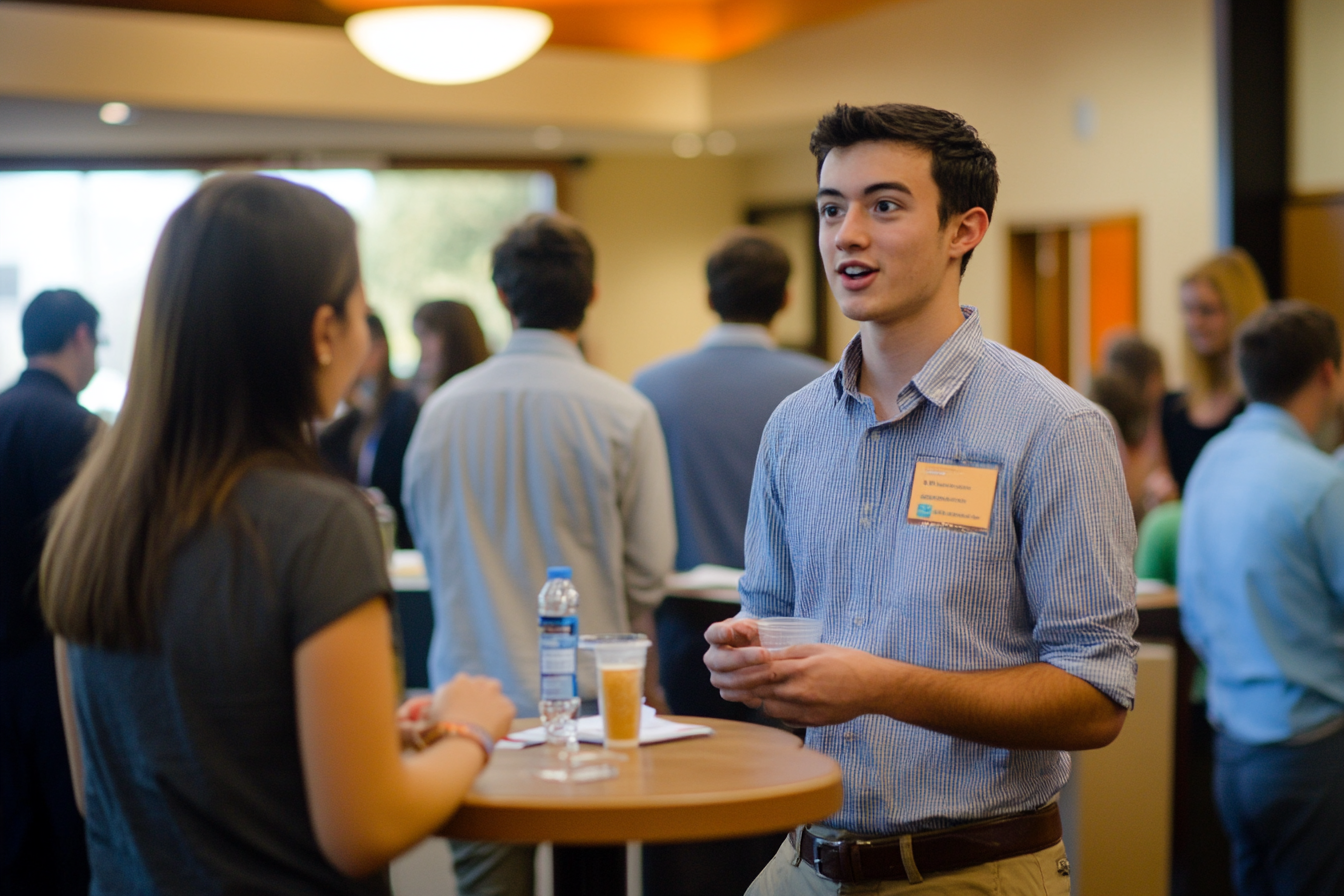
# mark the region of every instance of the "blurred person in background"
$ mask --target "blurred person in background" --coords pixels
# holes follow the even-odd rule
[[[1119,422],[1118,433],[1121,437],[1121,454],[1128,488],[1138,524],[1138,544],[1135,563],[1137,577],[1174,585],[1180,505],[1177,487],[1166,465],[1161,434],[1161,412],[1165,383],[1162,358],[1157,349],[1136,334],[1124,334],[1112,340],[1105,351],[1103,371],[1093,380],[1091,397],[1110,411]]]
[[[1167,394],[1161,402],[1161,427],[1168,467],[1179,491],[1183,491],[1187,477],[1205,444],[1228,426],[1245,407],[1242,389],[1232,362],[1232,337],[1239,324],[1268,304],[1268,296],[1258,268],[1249,254],[1235,247],[1197,266],[1184,278],[1180,290],[1181,313],[1185,332],[1185,366],[1188,383],[1186,391]]]
[[[332,471],[363,488],[376,488],[397,515],[396,547],[413,548],[414,544],[405,521],[401,500],[402,472],[404,456],[419,413],[419,405],[413,393],[392,375],[387,336],[382,320],[372,312],[368,317],[371,347],[354,385],[345,398],[349,411],[322,430],[319,440],[321,455]]]
[[[786,303],[791,264],[786,251],[765,231],[739,227],[721,238],[705,264],[710,306],[722,321],[703,338],[698,349],[660,362],[638,373],[632,382],[657,408],[668,449],[677,524],[677,570],[687,570],[706,563],[742,569],[751,484],[761,437],[770,415],[783,399],[825,373],[831,365],[817,358],[777,348],[768,328]],[[737,614],[738,604],[669,595],[656,612],[660,680],[672,713],[759,722],[763,715],[742,704],[723,700],[704,666],[705,632],[712,624]],[[768,835],[735,840],[645,847],[647,890],[652,894],[741,894],[773,855],[780,838]]]
[[[0,893],[86,894],[89,880],[84,827],[73,791],[59,704],[52,637],[40,615],[37,574],[51,508],[68,487],[99,424],[97,418],[78,405],[77,396],[95,376],[99,311],[76,290],[60,289],[41,292],[28,304],[21,321],[23,348],[29,364],[15,385],[0,395]]]
[[[1088,398],[1107,412],[1114,429],[1126,482],[1126,487],[1136,520],[1142,517],[1146,471],[1141,462],[1140,453],[1150,427],[1151,418],[1150,409],[1145,403],[1143,394],[1129,378],[1102,371],[1094,375],[1089,386]]]
[[[1339,329],[1330,313],[1301,301],[1283,300],[1251,317],[1236,335],[1237,366],[1252,404],[1202,452],[1187,482],[1180,535],[1178,575],[1183,633],[1207,667],[1207,715],[1214,729],[1214,789],[1220,817],[1233,845],[1233,876],[1239,896],[1319,896],[1344,893],[1344,617],[1344,471],[1312,439],[1336,414],[1344,394]]]
[[[412,328],[421,346],[421,358],[412,382],[416,399],[422,405],[433,392],[455,375],[486,360],[490,355],[482,330],[472,309],[462,301],[438,300],[422,304],[413,315]]]
[[[1163,398],[1167,390],[1163,359],[1159,350],[1136,333],[1125,333],[1110,341],[1104,354],[1102,372],[1106,375],[1124,379],[1138,395],[1147,414],[1141,433],[1135,433],[1140,440],[1130,446],[1131,462],[1136,479],[1141,478],[1142,488],[1138,493],[1142,502],[1136,506],[1136,514],[1139,518],[1163,502],[1178,497],[1178,491],[1167,467],[1163,446],[1161,416]]]
[[[40,572],[44,618],[68,647],[68,698],[83,750],[71,760],[86,801],[92,893],[391,893],[386,863],[440,827],[455,810],[513,718],[497,681],[462,675],[400,715],[388,579],[380,537],[368,503],[353,487],[324,472],[307,430],[311,419],[330,416],[367,361],[369,337],[352,218],[317,190],[254,174],[212,177],[170,217],[151,263],[125,406],[56,508]]]

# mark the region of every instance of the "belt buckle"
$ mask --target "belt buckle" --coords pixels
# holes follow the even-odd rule
[[[819,845],[829,846],[835,848],[837,852],[837,859],[840,866],[838,870],[843,877],[845,863],[844,858],[845,841],[840,839],[832,839],[824,838],[808,832],[813,841],[813,855],[810,862],[815,872],[827,880],[839,882],[839,879],[832,878],[822,869],[822,858]]]

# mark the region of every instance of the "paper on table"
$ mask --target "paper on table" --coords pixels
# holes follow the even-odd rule
[[[653,707],[645,705],[642,709],[640,732],[641,745],[712,735],[713,730],[706,726],[680,723],[657,715]],[[545,743],[545,733],[541,726],[512,733],[506,738],[497,742],[497,749],[520,749]],[[603,743],[603,727],[601,715],[581,717],[578,723],[578,740],[584,743],[599,744]]]
[[[670,595],[731,603],[741,603],[737,589],[739,581],[744,574],[744,570],[709,564],[702,564],[690,570],[669,575],[665,580],[665,588]]]

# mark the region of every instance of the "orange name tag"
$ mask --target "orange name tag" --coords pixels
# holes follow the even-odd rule
[[[972,466],[959,464],[918,461],[916,465],[907,518],[912,523],[947,526],[985,532],[989,528],[999,470],[996,466]]]

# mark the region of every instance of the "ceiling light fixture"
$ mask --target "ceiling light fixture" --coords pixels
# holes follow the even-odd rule
[[[551,35],[552,20],[542,13],[525,9],[479,6],[415,6],[372,10],[352,15],[344,25],[352,43],[374,63],[400,77],[429,84],[464,84],[490,79],[513,69],[535,54]]]
[[[113,125],[124,125],[130,123],[134,112],[128,104],[121,102],[108,102],[101,106],[99,112],[99,119],[106,124]]]

